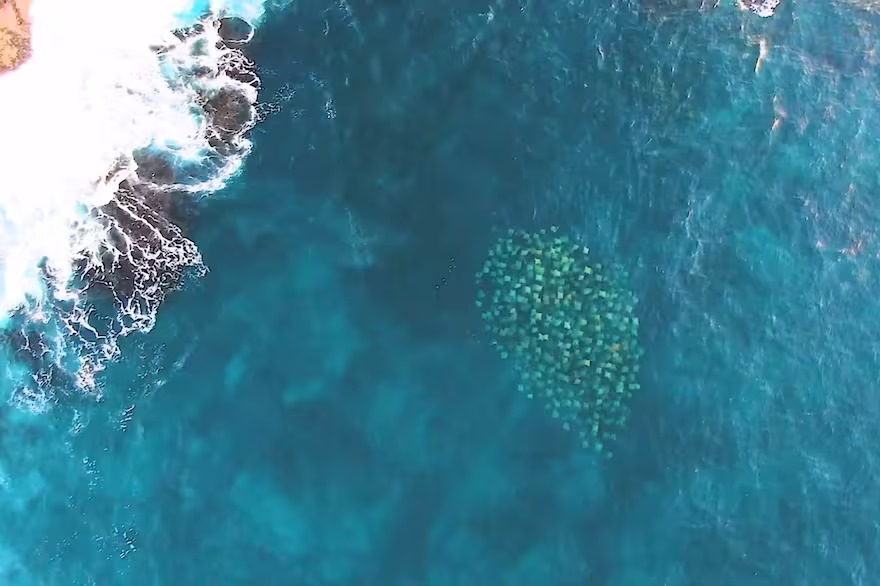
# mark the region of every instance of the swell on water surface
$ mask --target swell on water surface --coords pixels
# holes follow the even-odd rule
[[[32,56],[24,65],[0,78],[0,101],[4,139],[0,144],[0,336],[6,357],[0,392],[14,404],[35,411],[46,410],[62,393],[86,391],[98,398],[102,395],[95,375],[120,353],[118,339],[132,332],[151,330],[165,294],[205,270],[199,250],[183,231],[181,222],[192,198],[220,189],[239,169],[251,146],[247,134],[256,121],[255,105],[260,84],[254,66],[242,51],[254,32],[244,17],[256,25],[263,11],[260,3],[231,6],[170,0],[143,2],[107,0],[84,3],[37,0],[32,9]]]

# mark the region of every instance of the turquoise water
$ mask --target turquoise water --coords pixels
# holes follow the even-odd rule
[[[103,402],[67,396],[47,415],[3,413],[0,467],[0,574],[3,584],[500,586],[810,584],[871,584],[878,568],[878,343],[878,140],[877,17],[852,6],[784,3],[769,20],[725,6],[703,13],[684,3],[498,2],[388,2],[307,0],[268,13],[249,50],[262,72],[265,120],[254,130],[255,147],[241,174],[226,190],[199,201],[186,227],[211,271],[167,299],[152,333],[123,338],[123,358],[102,373]],[[536,229],[555,224],[628,270],[639,304],[644,355],[640,391],[613,459],[596,458],[517,391],[513,371],[484,340],[472,279],[493,242],[507,228]],[[755,72],[761,37],[770,48],[759,72]]]

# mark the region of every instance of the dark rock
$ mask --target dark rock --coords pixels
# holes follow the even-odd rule
[[[176,172],[172,164],[161,156],[145,153],[139,153],[135,155],[135,160],[138,166],[137,171],[137,175],[141,180],[160,185],[168,185],[175,182]]]
[[[126,307],[136,306],[143,315],[152,313],[168,291],[178,288],[188,273],[202,269],[195,245],[184,235],[194,215],[195,201],[189,193],[173,190],[173,185],[186,182],[186,171],[181,171],[164,154],[146,150],[136,154],[137,178],[122,182],[112,201],[94,210],[93,215],[106,229],[107,241],[97,261],[83,261],[77,266],[82,286],[89,294],[104,298],[108,296]],[[206,156],[207,163],[238,154],[241,148],[239,139],[253,124],[255,115],[249,91],[237,85],[216,91],[200,90],[199,102],[208,123],[208,142],[215,152]],[[207,68],[188,72],[195,77],[227,76],[259,89],[259,80],[254,72],[256,66],[238,50],[251,39],[254,30],[246,21],[236,18],[213,20],[223,41],[230,49],[222,58],[217,71]],[[174,32],[182,40],[204,32],[204,24],[197,25]]]
[[[227,156],[235,153],[238,149],[236,138],[252,123],[254,115],[251,102],[243,91],[232,88],[223,88],[212,96],[207,98],[203,106],[206,115],[211,129],[208,142],[220,155]]]
[[[251,103],[243,92],[228,88],[224,88],[206,100],[204,107],[210,124],[221,132],[234,134],[240,132],[250,120]]]
[[[228,17],[219,19],[219,25],[218,32],[222,40],[231,48],[240,48],[251,40],[254,32],[253,27],[248,23],[242,19],[235,17]]]
[[[188,195],[153,191],[143,186],[123,182],[112,201],[96,210],[94,215],[108,228],[108,244],[101,253],[101,265],[81,265],[82,275],[89,291],[101,289],[111,293],[116,299],[130,301],[150,292],[160,297],[167,291],[180,287],[185,271],[192,266],[176,257],[180,252],[190,248],[173,217],[176,208],[172,202],[174,198],[184,198]]]

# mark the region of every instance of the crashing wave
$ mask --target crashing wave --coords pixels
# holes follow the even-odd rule
[[[182,102],[193,121],[192,132],[154,136],[150,142],[132,150],[120,149],[115,163],[94,186],[92,201],[75,201],[78,214],[70,213],[55,225],[69,226],[69,236],[60,247],[41,249],[38,242],[23,256],[12,241],[0,243],[0,269],[13,272],[17,267],[11,262],[39,258],[38,266],[27,268],[30,283],[16,303],[16,281],[7,275],[1,285],[7,313],[0,336],[7,353],[5,381],[13,386],[4,390],[13,405],[42,412],[61,397],[86,392],[100,399],[101,393],[96,375],[119,354],[118,339],[133,332],[147,332],[154,326],[158,309],[168,292],[180,288],[188,277],[202,275],[206,270],[197,247],[185,234],[185,226],[192,212],[192,195],[220,189],[238,170],[252,146],[248,136],[257,119],[255,106],[260,84],[253,62],[242,51],[253,35],[253,28],[240,18],[207,16],[195,25],[182,29],[151,47],[164,87],[121,88],[127,93],[172,92],[178,99],[169,101],[178,114]],[[155,116],[161,125],[163,103],[143,99],[146,109],[127,113],[132,116]],[[15,226],[16,219],[0,204],[0,218]]]
[[[772,17],[779,5],[781,0],[737,0],[739,8],[746,11],[750,11],[764,18]]]

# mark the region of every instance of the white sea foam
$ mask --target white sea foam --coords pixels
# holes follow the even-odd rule
[[[218,32],[209,22],[202,33],[181,40],[172,31],[193,24],[207,12],[241,17],[255,24],[263,12],[262,1],[229,3],[177,0],[92,0],[83,3],[64,0],[35,0],[32,9],[32,58],[18,69],[0,77],[0,275],[0,323],[12,348],[30,357],[30,364],[8,362],[4,379],[13,385],[0,391],[33,408],[52,400],[60,371],[72,374],[70,386],[95,389],[95,375],[117,351],[116,338],[132,331],[151,329],[163,293],[161,285],[163,270],[179,276],[187,267],[202,269],[198,249],[171,223],[158,227],[133,200],[119,201],[110,213],[101,209],[118,197],[119,186],[149,182],[148,177],[137,178],[136,154],[147,149],[176,165],[197,169],[185,183],[151,183],[153,191],[207,192],[220,188],[239,168],[251,145],[243,135],[224,136],[229,144],[220,155],[215,151],[217,137],[204,110],[205,98],[231,88],[255,103],[257,89],[224,75],[222,71],[246,66],[244,58],[234,50],[217,48]],[[77,272],[89,266],[106,274],[119,267],[127,270],[136,291],[124,295],[114,294],[110,305],[99,309],[85,299],[83,283],[77,284]],[[141,229],[149,233],[147,237],[131,235]]]

